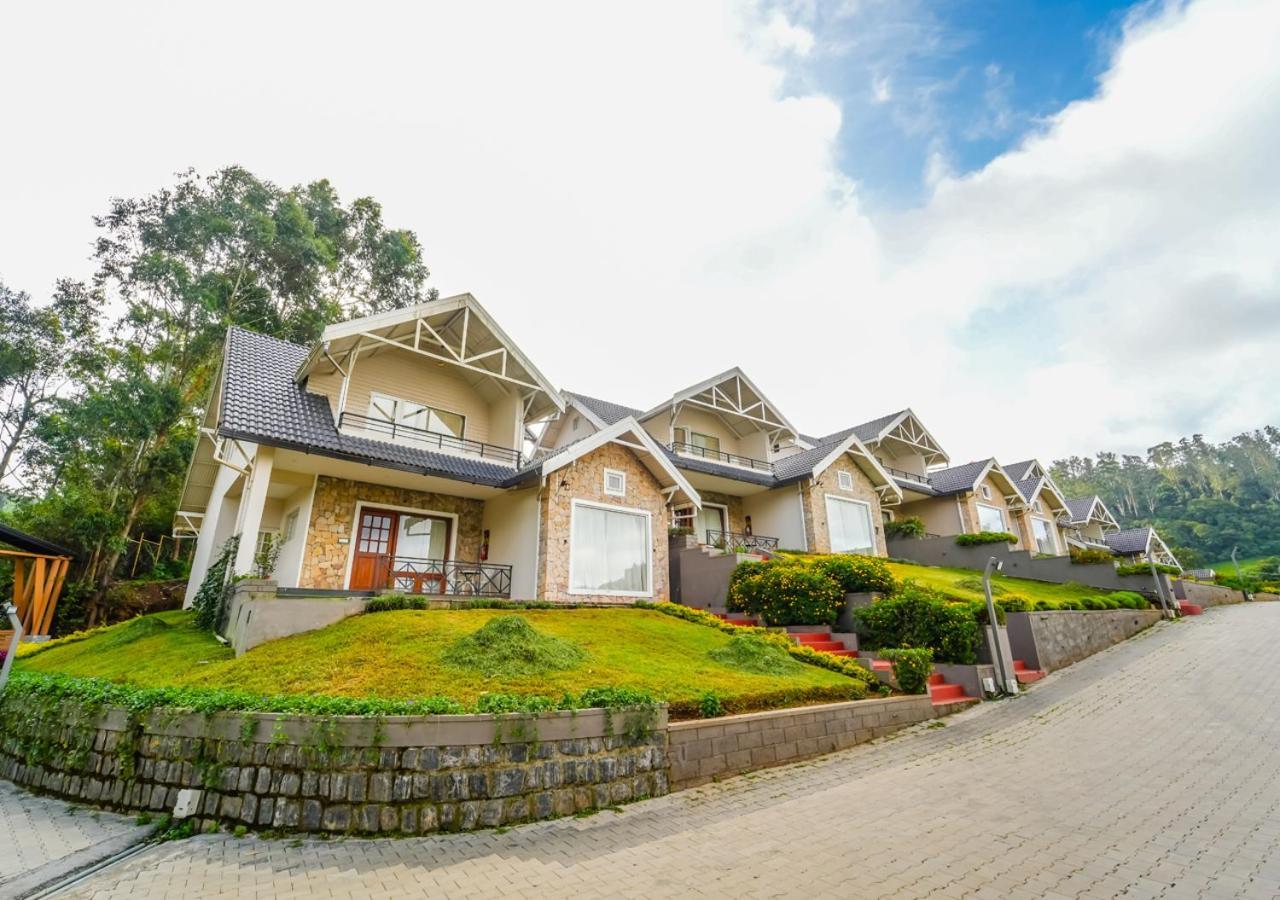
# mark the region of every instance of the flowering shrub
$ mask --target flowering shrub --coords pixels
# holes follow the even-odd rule
[[[861,645],[871,649],[882,648],[929,648],[938,661],[962,664],[976,664],[980,638],[979,613],[985,618],[985,610],[978,604],[952,602],[940,593],[907,581],[896,593],[857,610],[855,614]]]
[[[837,583],[844,593],[857,593],[870,592],[889,593],[894,590],[896,583],[888,567],[878,558],[848,554],[836,554],[815,559],[811,565]]]
[[[796,625],[834,624],[843,603],[844,591],[836,581],[815,566],[805,566],[786,562],[763,564],[761,568],[744,577],[731,579],[728,595],[728,609],[761,616],[767,624],[775,626]]]
[[[894,675],[900,689],[906,694],[923,694],[927,692],[928,679],[933,667],[933,651],[928,648],[898,648],[880,650],[877,656],[892,663]]]
[[[895,537],[922,537],[925,533],[925,526],[920,516],[910,516],[902,519],[895,519],[884,524],[884,530],[886,538]]]
[[[1115,558],[1111,551],[1094,548],[1079,548],[1073,547],[1069,550],[1072,564],[1095,564],[1109,562],[1114,562]]]

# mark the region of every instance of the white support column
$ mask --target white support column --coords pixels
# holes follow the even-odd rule
[[[208,569],[213,553],[218,549],[214,545],[219,518],[224,509],[226,494],[239,476],[237,471],[227,466],[219,466],[201,524],[192,558],[192,562],[184,599],[183,609],[190,608]]]
[[[252,570],[257,538],[259,532],[274,460],[275,448],[260,445],[241,498],[237,531],[240,537],[232,573],[238,575],[249,574]]]

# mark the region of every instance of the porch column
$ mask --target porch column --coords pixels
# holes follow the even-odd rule
[[[207,572],[212,555],[217,549],[214,545],[218,521],[223,512],[226,495],[240,474],[228,466],[219,466],[196,541],[183,607],[190,608]]]
[[[248,574],[252,571],[257,539],[261,524],[262,516],[273,466],[275,448],[259,444],[252,468],[244,488],[240,504],[237,532],[240,536],[232,573],[238,575]]]

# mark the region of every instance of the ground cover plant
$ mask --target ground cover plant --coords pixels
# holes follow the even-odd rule
[[[598,689],[638,692],[669,703],[673,719],[699,716],[703,694],[714,692],[727,712],[860,698],[868,693],[866,671],[840,658],[797,648],[796,659],[824,658],[786,674],[757,674],[715,660],[710,653],[730,644],[730,634],[651,609],[487,610],[403,610],[356,616],[329,627],[260,645],[239,658],[194,624],[189,611],[158,614],[167,627],[125,623],[19,658],[17,674],[91,677],[107,688],[124,686],[166,692],[184,705],[213,704],[221,708],[306,707],[383,710],[432,698],[438,712],[501,708],[513,698],[544,698],[526,705],[556,706],[568,694],[573,704]],[[462,670],[444,661],[448,649],[499,617],[521,617],[537,633],[578,647],[587,655],[576,667],[531,674]],[[130,629],[131,641],[119,636],[122,629]]]
[[[926,648],[892,648],[879,651],[877,656],[891,663],[896,681],[903,692],[909,694],[923,694],[927,692],[928,680],[933,668],[933,650]]]
[[[1009,532],[992,532],[985,531],[981,532],[956,535],[955,543],[960,546],[974,546],[998,543],[1017,543],[1017,537]]]
[[[892,575],[900,581],[911,580],[919,585],[933,589],[949,597],[961,600],[984,601],[981,574],[972,569],[926,566],[890,560],[886,565]],[[993,597],[1015,596],[1025,599],[1033,608],[1046,609],[1056,608],[1063,601],[1077,601],[1086,596],[1102,597],[1112,592],[1075,583],[1058,584],[993,574],[992,581]]]

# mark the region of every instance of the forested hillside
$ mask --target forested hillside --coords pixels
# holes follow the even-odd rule
[[[1280,554],[1280,428],[1269,426],[1216,445],[1199,435],[1154,446],[1144,456],[1099,452],[1095,458],[1072,457],[1054,462],[1051,474],[1070,498],[1098,493],[1124,527],[1152,523],[1185,565],[1203,565],[1228,558],[1234,545],[1239,547],[1242,558]]]

